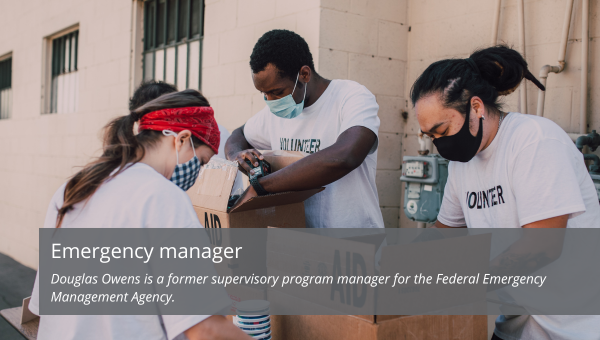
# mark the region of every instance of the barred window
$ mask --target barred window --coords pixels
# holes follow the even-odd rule
[[[53,39],[52,40],[51,56],[52,60],[51,68],[50,113],[71,113],[77,111],[78,101],[78,75],[77,71],[78,67],[78,30]]]
[[[204,0],[147,0],[144,5],[144,42],[143,65],[143,80],[159,80],[174,84],[181,90],[188,88],[201,89],[201,61],[204,13]]]
[[[12,101],[12,59],[10,56],[6,58],[0,58],[0,119],[7,119],[11,117]]]
[[[10,57],[0,58],[0,119],[6,119],[10,118],[12,107],[12,58]]]

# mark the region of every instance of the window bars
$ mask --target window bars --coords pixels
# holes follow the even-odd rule
[[[78,30],[56,38],[52,40],[52,47],[51,56],[52,60],[51,69],[51,88],[50,113],[66,113],[75,112],[77,108],[78,92],[78,78],[77,74],[78,64]]]
[[[174,84],[181,90],[188,88],[201,88],[201,63],[204,13],[204,0],[150,0],[145,2],[144,9],[144,42],[143,65],[143,80],[160,80]]]
[[[12,58],[10,57],[0,61],[0,119],[7,119],[11,117],[12,101]]]

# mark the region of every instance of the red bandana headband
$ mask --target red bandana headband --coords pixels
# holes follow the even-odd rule
[[[217,122],[214,117],[214,110],[210,107],[184,107],[180,108],[165,109],[151,112],[142,116],[139,123],[138,131],[147,130],[159,131],[168,130],[178,133],[184,130],[190,130],[192,134],[198,138],[211,148],[217,154],[220,143],[220,133]]]

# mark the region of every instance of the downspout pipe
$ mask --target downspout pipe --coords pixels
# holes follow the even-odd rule
[[[493,46],[497,44],[498,36],[499,24],[501,9],[501,1],[503,0],[495,0],[495,4],[494,6],[495,10],[494,15],[492,27],[492,31],[491,44]]]
[[[563,26],[559,48],[558,61],[558,66],[547,65],[543,65],[538,76],[540,83],[546,87],[546,83],[549,73],[560,73],[566,68],[566,52],[571,20],[574,0],[567,0]],[[545,91],[539,90],[538,95],[537,116],[543,116],[545,97]],[[582,0],[585,1],[589,0]]]
[[[582,55],[581,60],[582,64],[581,69],[581,87],[580,110],[580,133],[585,134],[587,130],[587,118],[588,96],[588,67],[589,45],[589,0],[582,0]]]

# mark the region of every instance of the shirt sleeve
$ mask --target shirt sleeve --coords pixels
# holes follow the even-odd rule
[[[270,139],[271,134],[269,120],[270,117],[267,115],[272,115],[267,106],[252,117],[247,121],[244,127],[244,134],[246,139],[250,145],[257,149],[264,150],[272,150]]]
[[[467,226],[463,210],[462,209],[459,198],[455,189],[455,178],[452,174],[452,163],[450,163],[448,180],[445,186],[441,207],[438,216],[438,221],[447,226],[452,227],[462,227]]]
[[[578,161],[583,162],[583,158],[578,160],[574,159],[569,149],[570,145],[566,145],[559,140],[546,138],[530,144],[521,150],[515,158],[511,174],[511,180],[512,189],[515,195],[518,217],[521,226],[534,222],[550,218],[570,214],[569,219],[585,212],[585,206],[574,167]]]
[[[346,97],[341,110],[341,124],[338,136],[351,127],[360,126],[364,127],[372,131],[376,135],[377,139],[369,153],[370,154],[374,153],[377,149],[378,145],[378,132],[380,125],[380,120],[378,117],[378,111],[379,107],[375,97],[367,88],[361,85],[356,91],[351,91]]]

